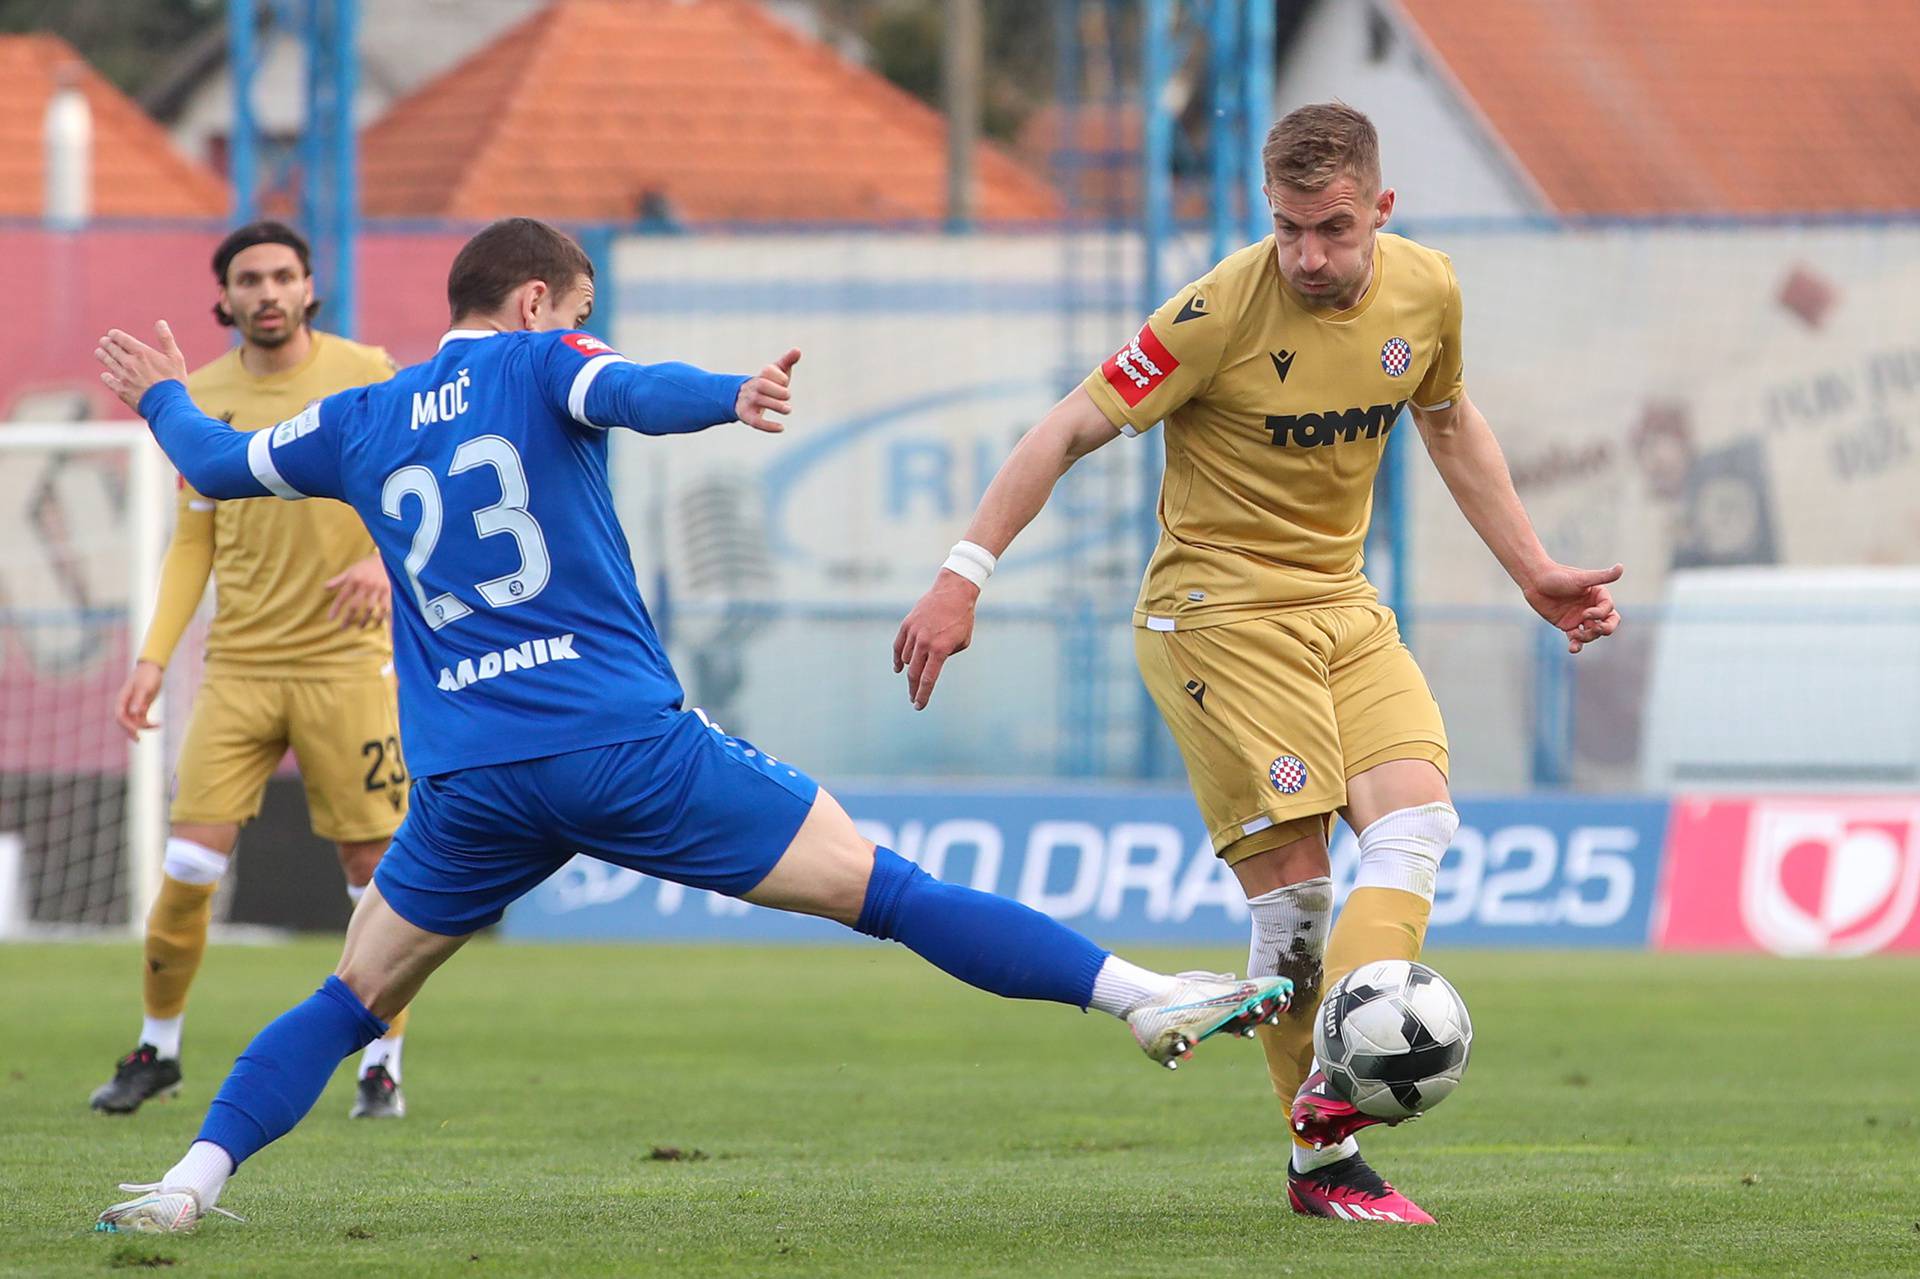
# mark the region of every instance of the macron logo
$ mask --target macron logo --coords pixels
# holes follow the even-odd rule
[[[442,667],[437,686],[441,691],[459,691],[475,683],[554,661],[580,660],[574,648],[575,634],[568,634],[525,641],[514,647],[483,654],[478,660],[463,657],[454,668]]]

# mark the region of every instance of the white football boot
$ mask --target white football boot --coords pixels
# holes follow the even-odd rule
[[[1289,978],[1274,976],[1242,980],[1232,974],[1188,972],[1175,975],[1179,983],[1167,994],[1145,1002],[1128,1015],[1127,1022],[1138,1044],[1154,1061],[1176,1070],[1181,1059],[1191,1057],[1194,1045],[1226,1030],[1251,1039],[1260,1023],[1277,1024],[1290,1005],[1294,986]]]
[[[181,1233],[192,1231],[209,1212],[238,1221],[244,1220],[236,1214],[218,1207],[203,1207],[198,1192],[190,1188],[163,1189],[161,1183],[120,1183],[120,1190],[142,1192],[136,1198],[112,1205],[99,1214],[94,1230],[100,1232]]]

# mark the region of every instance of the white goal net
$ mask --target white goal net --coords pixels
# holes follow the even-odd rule
[[[157,880],[164,825],[166,746],[157,732],[134,746],[114,721],[114,702],[144,633],[171,518],[172,472],[141,423],[0,424],[0,934],[75,928],[132,928],[143,919]]]

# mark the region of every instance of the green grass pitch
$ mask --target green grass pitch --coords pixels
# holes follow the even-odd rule
[[[224,1200],[247,1224],[215,1219],[190,1238],[94,1235],[89,1226],[120,1180],[153,1179],[182,1151],[225,1068],[256,1026],[307,992],[331,965],[335,943],[320,939],[279,947],[214,947],[189,1015],[184,1096],[124,1120],[89,1114],[85,1101],[135,1027],[137,954],[130,944],[0,945],[0,1274],[44,1276],[155,1269],[176,1275],[940,1275],[1691,1276],[1920,1275],[1920,962],[1815,963],[1613,954],[1443,953],[1429,957],[1459,985],[1476,1019],[1475,1057],[1461,1092],[1422,1122],[1370,1135],[1369,1157],[1442,1220],[1426,1230],[1302,1220],[1285,1208],[1282,1126],[1254,1043],[1212,1041],[1177,1075],[1151,1067],[1110,1019],[999,1001],[952,984],[896,948],[544,947],[475,943],[435,980],[418,1007],[405,1063],[411,1117],[393,1125],[348,1122],[351,1076],[344,1068],[305,1125],[243,1169]],[[1142,951],[1159,965],[1233,967],[1232,954]]]

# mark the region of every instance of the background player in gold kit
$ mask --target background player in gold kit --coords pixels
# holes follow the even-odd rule
[[[1262,156],[1276,234],[1229,257],[1162,306],[1129,342],[1027,432],[986,492],[962,540],[900,629],[893,656],[917,707],[925,707],[945,660],[969,644],[977,599],[996,561],[1075,461],[1117,437],[1167,423],[1160,535],[1133,617],[1141,674],[1178,744],[1215,847],[1245,888],[1254,923],[1248,975],[1284,973],[1297,983],[1293,1012],[1264,1038],[1271,1077],[1296,1130],[1288,1193],[1295,1211],[1338,1219],[1432,1221],[1363,1162],[1352,1134],[1371,1121],[1328,1093],[1312,1062],[1312,1027],[1321,989],[1363,962],[1419,955],[1434,892],[1436,870],[1459,823],[1448,794],[1445,729],[1428,687],[1361,569],[1374,478],[1394,422],[1407,406],[1455,502],[1539,614],[1564,633],[1572,651],[1613,632],[1620,621],[1607,588],[1623,570],[1581,570],[1556,563],[1542,547],[1516,495],[1501,449],[1462,386],[1461,294],[1446,256],[1382,230],[1395,198],[1381,183],[1376,132],[1364,115],[1337,103],[1293,111],[1271,129]],[[1336,812],[1359,834],[1358,880],[1332,932],[1327,835]]]
[[[154,617],[137,663],[118,698],[117,719],[131,737],[156,726],[149,718],[167,663],[213,575],[218,603],[207,638],[205,670],[179,759],[161,887],[146,926],[141,1040],[90,1101],[97,1110],[129,1114],[151,1096],[177,1091],[184,1005],[207,944],[212,898],[244,824],[259,812],[265,785],[290,745],[300,766],[315,834],[336,843],[351,897],[357,902],[406,810],[406,784],[391,671],[387,576],[357,515],[342,502],[213,502],[182,484],[174,537],[166,554]],[[233,231],[215,251],[216,317],[240,331],[241,344],[193,373],[186,384],[198,403],[244,432],[272,426],[329,393],[386,379],[395,368],[387,352],[311,328],[316,309],[308,246],[290,227],[263,221]],[[363,1055],[355,1116],[398,1117],[405,1113],[399,1086],[404,1011]]]

